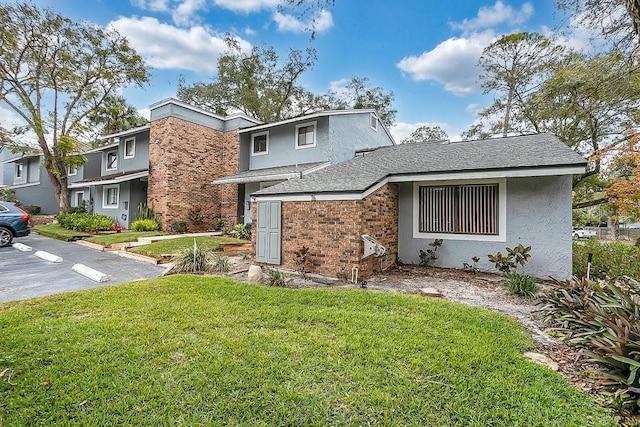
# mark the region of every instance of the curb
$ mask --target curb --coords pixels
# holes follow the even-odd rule
[[[110,280],[110,277],[105,274],[82,264],[74,264],[72,267],[72,271],[80,274],[96,282],[106,282]]]
[[[35,256],[43,259],[50,262],[55,263],[62,263],[63,259],[60,257],[50,253],[43,251],[38,251],[34,253]]]
[[[75,243],[81,246],[97,250],[104,252],[105,248],[101,245],[89,242],[82,240],[76,240]]]
[[[30,252],[33,250],[32,247],[29,246],[21,243],[14,243],[13,242],[12,247],[20,251],[25,252]]]
[[[157,259],[142,255],[131,253],[123,250],[117,252],[119,256],[132,259],[143,262],[156,265],[160,262]]]

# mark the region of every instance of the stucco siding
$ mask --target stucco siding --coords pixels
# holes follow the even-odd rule
[[[464,262],[471,264],[471,258],[475,256],[480,258],[478,269],[495,272],[493,265],[487,260],[487,255],[500,251],[505,254],[505,247],[513,247],[521,243],[525,246],[531,246],[531,259],[523,270],[529,274],[539,277],[552,276],[558,278],[566,278],[571,276],[572,247],[571,238],[571,176],[552,176],[546,177],[510,178],[506,180],[506,242],[455,240],[444,239],[443,246],[438,248],[436,266],[456,268],[462,268]],[[414,238],[413,227],[413,184],[407,183],[399,185],[399,258],[403,263],[418,264],[419,260],[418,253],[420,249],[426,249],[433,239]]]

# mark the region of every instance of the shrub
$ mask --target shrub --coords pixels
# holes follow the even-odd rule
[[[303,278],[306,279],[306,272],[308,260],[309,251],[309,247],[302,246],[302,248],[295,252],[295,258],[294,262],[298,270]]]
[[[32,205],[23,205],[21,206],[20,206],[24,211],[31,215],[37,215],[41,213],[41,208],[40,206]]]
[[[251,224],[239,223],[234,226],[234,230],[237,238],[248,240],[251,236]]]
[[[601,242],[593,238],[588,240],[574,241],[573,246],[573,274],[578,277],[586,277],[587,267],[587,258],[589,253],[593,254],[590,273],[590,277],[594,279],[605,279],[606,277],[617,278],[628,276],[640,279],[640,247],[635,246],[621,241],[611,242]]]
[[[540,288],[539,284],[535,278],[529,275],[522,273],[515,272],[509,274],[502,280],[502,284],[506,286],[511,294],[519,296],[529,300],[535,298]]]
[[[524,266],[532,256],[528,253],[531,251],[531,246],[524,247],[522,244],[519,244],[513,248],[506,247],[507,254],[506,256],[499,252],[495,254],[488,254],[488,260],[494,264],[495,268],[504,274],[509,275],[512,271],[517,269],[518,265]]]
[[[19,200],[16,197],[16,193],[15,189],[4,188],[0,188],[0,200],[17,204],[20,204]]]
[[[112,218],[105,215],[80,213],[65,213],[63,214],[59,214],[56,218],[61,227],[72,230],[88,232],[95,232],[99,230],[108,230],[112,228],[114,224],[114,222]]]
[[[214,228],[217,230],[222,230],[225,226],[225,220],[222,218],[218,218],[214,219]]]
[[[220,256],[216,254],[214,254],[212,269],[212,271],[219,272],[226,272],[230,270],[231,266],[228,257]]]
[[[159,229],[159,224],[155,220],[151,219],[138,219],[132,223],[131,228],[134,231],[155,231]]]
[[[187,231],[187,221],[183,220],[174,220],[172,224],[172,228],[174,232],[179,233],[183,233]]]
[[[277,269],[267,269],[267,281],[270,286],[282,287],[286,287],[286,282],[287,278],[285,273]]]
[[[213,271],[216,264],[215,254],[211,249],[205,248],[200,248],[194,245],[194,247],[183,248],[177,256],[173,257],[172,261],[174,265],[173,271],[180,273],[192,273]]]
[[[142,220],[152,220],[157,224],[159,224],[159,221],[157,217],[151,208],[150,208],[145,204],[141,203],[138,208],[138,211],[136,216],[135,221]],[[154,230],[148,230],[151,231],[156,231]]]
[[[86,213],[88,212],[86,206],[87,205],[83,203],[82,205],[73,207],[69,210],[69,213]]]
[[[432,248],[425,251],[421,249],[419,251],[419,260],[420,258],[419,266],[429,266],[433,264],[437,258],[436,253],[437,249],[443,244],[443,239],[437,239],[431,243],[427,245]]]
[[[545,315],[545,322],[560,333],[563,340],[568,344],[585,350],[588,356],[604,369],[604,385],[613,391],[614,403],[625,409],[640,411],[640,282],[629,277],[621,280],[579,281],[575,279],[562,282],[553,279],[550,290],[540,298],[540,309]]]

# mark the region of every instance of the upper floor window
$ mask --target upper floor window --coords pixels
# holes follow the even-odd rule
[[[73,166],[69,166],[67,169],[67,175],[69,176],[73,176],[77,175],[78,169],[77,167]]]
[[[269,136],[268,132],[264,132],[260,133],[252,134],[252,155],[260,155],[268,153],[268,136]]]
[[[15,172],[15,178],[23,178],[24,176],[24,165],[21,163],[16,163]]]
[[[314,122],[301,124],[296,126],[295,130],[296,136],[296,142],[295,149],[302,148],[314,147],[316,144],[316,122]]]
[[[117,169],[117,151],[111,151],[106,153],[106,170],[112,170]]]
[[[374,113],[370,113],[370,127],[375,131],[377,131],[378,125],[378,121],[377,117]]]
[[[124,140],[124,158],[126,159],[135,157],[135,137],[131,137]]]

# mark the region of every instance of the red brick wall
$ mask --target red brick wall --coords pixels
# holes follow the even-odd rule
[[[295,252],[300,250],[303,246],[309,248],[309,262],[307,271],[350,279],[352,267],[358,267],[360,277],[365,279],[382,268],[387,268],[395,263],[398,249],[398,210],[397,187],[389,183],[363,200],[355,201],[328,201],[282,202],[282,267],[295,270]],[[367,234],[379,241],[388,249],[386,255],[380,258],[373,256],[361,260],[364,247],[361,234]],[[252,212],[255,225],[256,215],[255,206]]]
[[[238,173],[239,139],[237,131],[223,132],[173,117],[169,117],[152,122],[150,131],[148,204],[158,216],[163,230],[170,230],[174,220],[186,220],[190,231],[202,231],[213,227],[215,218],[223,217],[229,227],[237,221],[237,185],[211,185],[214,179]]]

